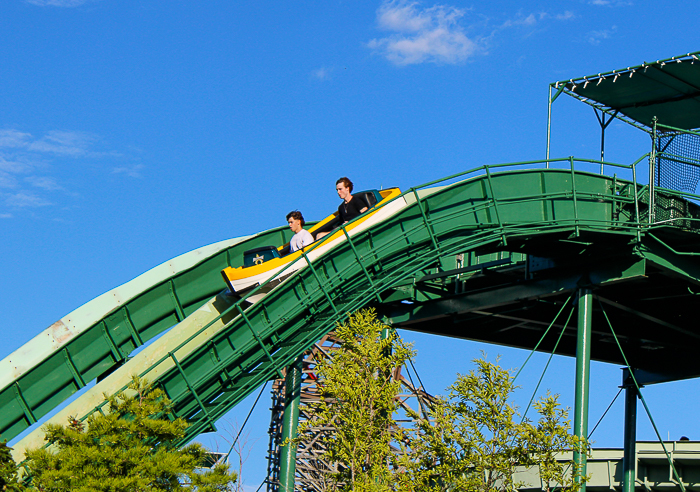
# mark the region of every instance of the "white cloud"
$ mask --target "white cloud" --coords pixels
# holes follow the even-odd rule
[[[96,139],[94,136],[84,132],[66,131],[61,131],[55,130],[49,132],[43,137],[32,142],[26,148],[32,151],[50,153],[71,156],[81,156],[89,153],[88,149]]]
[[[134,178],[142,178],[141,170],[145,166],[139,164],[129,167],[118,167],[113,169],[112,174],[124,174],[127,176]]]
[[[34,194],[22,191],[12,194],[6,195],[5,203],[9,206],[18,208],[37,207],[41,207],[51,205],[51,202],[41,197]]]
[[[569,20],[575,18],[575,14],[574,13],[569,11],[566,11],[562,14],[558,14],[554,16],[556,20]]]
[[[541,19],[543,18],[543,13],[538,16],[532,13],[526,16],[519,16],[514,19],[510,19],[504,22],[502,27],[525,26],[532,26],[537,23],[538,17]]]
[[[311,75],[315,78],[321,80],[326,80],[330,78],[331,69],[324,67],[322,67],[315,70],[313,70]]]
[[[5,155],[0,153],[0,171],[7,173],[18,174],[29,172],[35,165],[27,156],[17,155]]]
[[[8,213],[0,213],[0,219],[8,219],[13,217],[12,214]]]
[[[86,132],[59,130],[49,131],[41,135],[36,135],[16,129],[0,129],[0,190],[6,191],[0,194],[0,212],[7,213],[7,208],[20,210],[49,206],[65,202],[65,196],[79,196],[72,188],[63,186],[61,182],[61,171],[73,175],[85,166],[91,166],[88,161],[107,157],[124,159],[118,152],[94,150],[100,140],[97,136]],[[130,176],[141,176],[138,172],[142,165],[122,169]]]
[[[518,13],[515,18],[506,20],[500,27],[500,29],[519,27],[534,27],[543,22],[552,19],[559,21],[564,21],[576,18],[574,13],[570,11],[565,11],[564,13],[558,14],[551,14],[547,12],[531,13],[526,15],[522,13]]]
[[[39,188],[50,191],[58,190],[62,190],[64,188],[62,186],[58,185],[55,179],[50,177],[42,176],[30,176],[24,179],[33,186]]]
[[[18,183],[16,178],[10,174],[2,171],[0,171],[0,188],[16,188]]]
[[[590,44],[595,45],[599,45],[603,40],[608,39],[614,35],[617,30],[617,26],[612,26],[611,29],[592,31],[586,33],[585,38]]]
[[[11,148],[17,148],[26,147],[30,138],[31,138],[31,134],[26,133],[22,132],[12,129],[5,129],[0,131],[0,147]]]
[[[25,0],[29,3],[34,5],[43,6],[69,7],[77,7],[83,5],[87,3],[92,0]]]
[[[95,156],[104,155],[104,153],[91,151],[90,148],[98,139],[94,135],[84,132],[57,130],[50,131],[41,137],[36,137],[29,133],[23,132],[13,129],[4,129],[0,131],[0,148],[13,149],[20,149],[37,153],[45,153],[69,156],[81,156],[86,155]]]
[[[438,5],[428,8],[422,8],[419,3],[405,0],[391,0],[383,2],[377,12],[377,24],[380,29],[392,32],[388,36],[368,41],[367,46],[397,65],[407,65],[427,62],[447,64],[454,64],[464,62],[479,51],[478,42],[468,37],[459,22],[466,11],[450,6]]]
[[[524,29],[526,37],[541,30],[543,23],[554,21],[566,21],[577,17],[571,10],[556,14],[541,11],[528,13],[519,12],[513,17],[493,26],[486,19],[468,26],[462,24],[467,10],[448,5],[436,4],[431,7],[424,7],[416,0],[384,0],[377,11],[376,23],[378,28],[390,33],[386,36],[372,40],[367,43],[368,47],[397,65],[405,65],[429,62],[441,64],[455,64],[463,62],[478,54],[486,54],[488,46],[498,34],[510,29]],[[476,29],[484,32],[481,34],[475,34]],[[623,0],[613,0],[619,3]]]
[[[590,0],[589,3],[590,5],[618,7],[631,6],[633,5],[633,2],[629,0]]]
[[[436,6],[431,9],[421,11],[417,9],[418,2],[409,3],[405,2],[386,2],[377,10],[377,22],[380,28],[400,32],[419,32],[431,28],[433,21],[433,15],[431,11],[441,8]],[[454,10],[452,16],[461,15],[460,11]]]

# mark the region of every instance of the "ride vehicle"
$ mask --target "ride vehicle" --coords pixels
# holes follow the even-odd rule
[[[249,302],[254,303],[260,300],[275,287],[297,271],[308,266],[307,261],[298,261],[304,253],[310,262],[347,239],[345,232],[340,228],[341,224],[338,212],[336,211],[310,228],[309,230],[315,241],[301,250],[290,253],[289,243],[279,246],[266,246],[244,251],[244,263],[242,267],[228,267],[221,272],[231,294],[242,298],[284,269],[284,271],[245,299]],[[361,215],[346,224],[344,228],[349,236],[364,230],[396,212],[405,206],[405,201],[401,198],[393,200],[401,195],[400,188],[389,188],[384,190],[371,190],[356,193],[352,196],[360,196],[368,203],[369,209]]]

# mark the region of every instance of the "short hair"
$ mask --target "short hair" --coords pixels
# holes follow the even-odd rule
[[[297,220],[300,220],[301,224],[301,226],[305,226],[305,221],[301,212],[297,210],[296,210],[287,214],[286,218],[288,221],[291,217]]]
[[[350,182],[350,179],[346,177],[341,177],[336,181],[336,185],[342,182],[346,188],[348,188],[352,194],[353,188],[353,184],[351,180]]]

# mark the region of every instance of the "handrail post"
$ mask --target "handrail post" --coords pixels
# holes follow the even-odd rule
[[[577,204],[576,179],[574,164],[574,157],[570,155],[569,159],[571,172],[572,186],[572,191],[574,211],[575,233],[577,238],[580,234],[579,225],[579,221]]]
[[[550,168],[549,167],[550,148],[551,130],[551,123],[552,101],[552,88],[551,83],[548,88],[548,112],[547,133],[546,156],[546,169]]]
[[[302,249],[302,256],[305,260],[316,281],[331,307],[336,315],[339,313],[329,293],[323,284],[312,263],[305,252]]]
[[[242,318],[248,327],[251,333],[254,337],[257,342],[264,352],[269,361],[273,364],[273,365],[281,379],[282,374],[271,354],[267,348],[263,340],[255,330],[254,326],[246,315],[244,311],[241,311],[240,314]]]
[[[203,413],[212,430],[214,431],[216,430],[215,423],[215,419],[212,418],[203,402],[197,393],[194,386],[190,381],[176,356],[174,352],[169,352],[168,355],[174,363],[180,375],[183,379],[191,394],[192,394]]]
[[[485,168],[491,198],[498,223],[501,234],[502,241],[504,246],[507,245],[507,239],[505,235],[504,227],[500,217],[497,200],[494,190],[490,170],[490,169],[487,165]]]
[[[430,238],[434,248],[438,254],[438,262],[441,268],[443,267],[443,263],[442,256],[439,255],[440,249],[439,244],[433,230],[432,226],[429,221],[420,198],[415,187],[408,191],[412,191],[419,209],[421,213],[425,226]]]
[[[641,242],[641,234],[640,227],[641,225],[639,211],[639,205],[638,186],[636,172],[636,161],[632,166],[634,193],[635,215],[636,228],[637,242]]]
[[[341,228],[345,235],[346,239],[352,250],[356,258],[357,262],[360,266],[371,287],[374,292],[378,302],[383,302],[379,294],[369,273],[363,263],[362,259],[345,227],[345,225],[341,225]]]
[[[654,223],[655,219],[654,215],[655,203],[655,196],[656,166],[656,156],[657,134],[657,119],[655,116],[652,120],[652,147],[649,159],[649,204],[648,221],[650,225]]]

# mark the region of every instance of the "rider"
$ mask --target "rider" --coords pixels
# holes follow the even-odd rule
[[[344,201],[338,208],[339,215],[341,223],[345,223],[353,219],[368,210],[369,206],[364,199],[360,196],[353,197],[352,193],[353,187],[353,183],[346,177],[341,177],[336,182],[336,190],[339,197]]]
[[[313,237],[307,230],[303,229],[305,222],[303,216],[300,211],[296,210],[289,213],[286,217],[290,228],[294,235],[290,241],[290,254],[309,245],[314,241]]]

